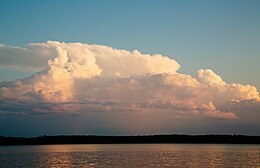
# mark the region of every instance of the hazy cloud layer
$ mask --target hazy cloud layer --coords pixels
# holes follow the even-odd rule
[[[196,77],[185,74],[180,74],[177,72],[180,66],[176,61],[168,57],[157,54],[155,55],[143,54],[138,51],[129,51],[114,49],[107,46],[93,45],[77,43],[64,43],[52,41],[45,43],[38,43],[30,44],[24,48],[0,45],[0,57],[1,61],[0,66],[22,69],[28,69],[39,70],[39,72],[30,77],[24,79],[11,82],[4,82],[0,83],[0,115],[4,115],[55,114],[71,114],[75,115],[94,114],[110,114],[117,118],[119,113],[125,113],[136,116],[135,119],[145,116],[144,120],[150,120],[148,115],[162,115],[171,118],[187,118],[197,117],[201,118],[241,120],[246,117],[249,121],[251,115],[259,119],[260,105],[260,99],[258,91],[254,86],[237,84],[228,84],[218,75],[209,69],[199,70]]]

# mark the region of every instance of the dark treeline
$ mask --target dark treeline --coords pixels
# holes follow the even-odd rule
[[[30,145],[53,144],[119,144],[152,143],[188,143],[209,144],[260,144],[260,136],[256,136],[234,135],[152,135],[130,136],[98,136],[86,135],[88,136],[82,135],[61,135],[59,136],[44,136],[28,138],[18,137],[10,137],[0,136],[0,145]]]

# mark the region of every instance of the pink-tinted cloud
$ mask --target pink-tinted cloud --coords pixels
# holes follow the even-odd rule
[[[129,51],[114,49],[107,46],[93,45],[77,43],[63,43],[50,41],[46,43],[37,43],[31,44],[24,48],[1,46],[0,55],[2,59],[9,63],[0,66],[18,67],[23,68],[29,66],[30,58],[33,57],[35,63],[31,68],[45,69],[28,78],[0,84],[0,100],[2,104],[0,110],[2,113],[11,112],[17,112],[18,108],[23,109],[23,113],[45,114],[60,113],[80,114],[93,113],[110,113],[116,116],[118,111],[136,114],[142,113],[147,114],[163,113],[174,117],[194,117],[226,119],[241,119],[241,111],[235,107],[244,106],[240,108],[255,108],[260,111],[259,107],[260,101],[259,94],[255,86],[236,84],[228,84],[218,75],[209,69],[199,70],[197,76],[193,77],[187,74],[181,74],[177,72],[180,66],[176,61],[168,57],[157,54],[155,55],[143,54],[137,51],[129,52]],[[26,61],[17,63],[7,56],[12,52],[12,58],[21,57],[28,60]],[[253,102],[245,107],[243,101]],[[230,102],[237,102],[231,108]],[[28,110],[27,106],[32,107]]]

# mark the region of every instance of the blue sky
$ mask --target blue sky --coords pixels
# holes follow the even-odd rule
[[[79,1],[47,1],[16,1],[2,0],[0,7],[0,18],[1,22],[0,33],[0,43],[18,46],[23,46],[29,43],[38,42],[44,42],[48,40],[54,40],[68,42],[79,42],[101,44],[108,45],[117,48],[129,50],[137,49],[144,53],[159,53],[175,59],[182,65],[180,72],[182,72],[194,75],[197,70],[201,68],[209,68],[213,69],[218,73],[228,82],[239,82],[245,84],[251,84],[260,88],[259,72],[260,52],[260,2],[252,0],[233,0],[223,1],[219,0],[175,1],[156,1],[152,0],[146,1]],[[14,71],[1,68],[0,80],[12,80],[18,77],[23,77],[31,73],[21,72],[14,73]]]
[[[259,130],[260,122],[260,98],[256,88],[260,91],[260,0],[118,0],[64,0],[60,1],[50,0],[39,1],[35,0],[0,0],[0,135],[25,136],[33,136],[47,134],[130,134],[178,133],[201,134],[213,133],[226,134],[260,134]],[[88,44],[97,44],[105,46],[93,46]],[[40,72],[35,76],[29,77],[36,72]],[[46,67],[45,71],[40,71],[42,67]],[[123,49],[128,51],[117,50]]]

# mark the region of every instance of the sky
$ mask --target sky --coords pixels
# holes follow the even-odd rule
[[[260,1],[256,0],[165,0],[161,1],[151,0],[135,1],[117,0],[103,1],[99,0],[79,1],[59,1],[1,0],[0,6],[0,135],[23,136],[29,136],[65,134],[94,134],[111,135],[184,133],[191,134],[255,134],[260,135],[260,100],[259,96],[260,82],[259,74],[260,68]]]

